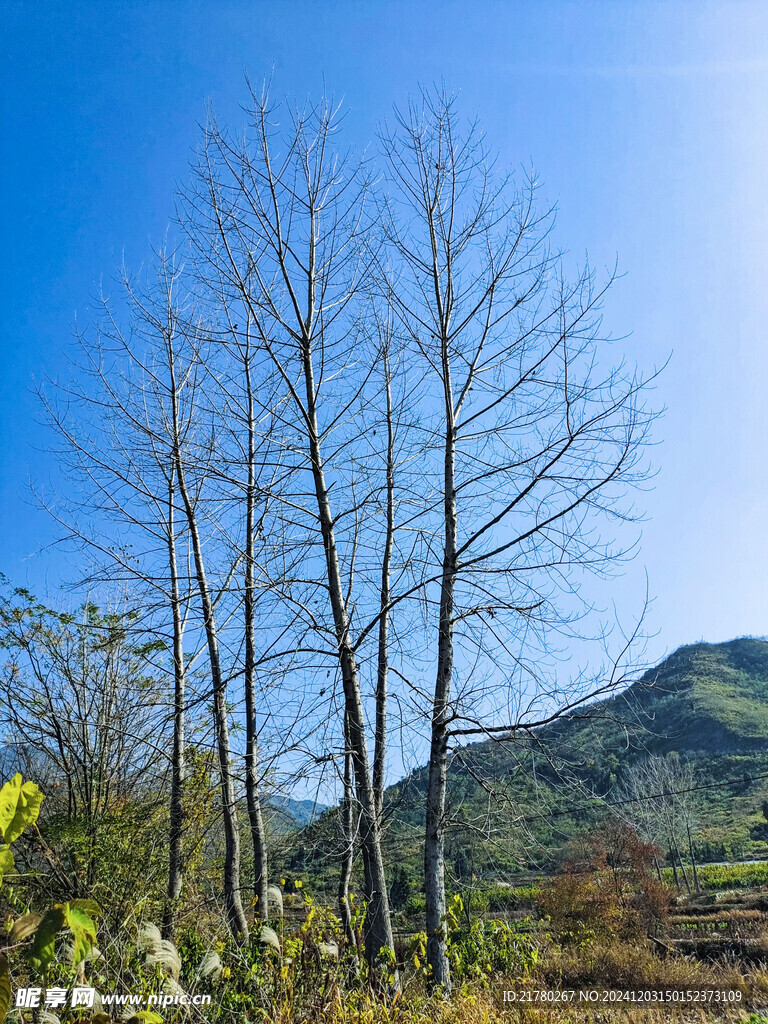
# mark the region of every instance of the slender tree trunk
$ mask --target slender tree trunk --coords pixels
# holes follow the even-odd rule
[[[166,902],[164,912],[162,932],[165,939],[173,938],[177,905],[182,889],[184,868],[183,857],[185,754],[185,668],[183,648],[183,618],[181,613],[174,518],[175,489],[174,484],[175,468],[171,468],[168,481],[168,550],[171,586],[171,602],[173,634],[174,690],[173,717],[173,743],[170,811],[169,868]]]
[[[387,428],[388,432],[387,443],[386,487],[387,498],[386,515],[386,529],[381,574],[376,703],[376,720],[373,777],[373,784],[377,815],[381,823],[382,818],[385,771],[388,675],[388,639],[390,588],[390,572],[394,535],[394,431],[389,356],[388,349],[385,344],[384,360]]]
[[[174,458],[177,478],[191,539],[196,575],[208,649],[213,693],[214,718],[219,764],[222,810],[225,840],[224,893],[228,923],[233,936],[248,940],[248,926],[241,899],[240,870],[240,841],[226,701],[225,682],[221,667],[214,607],[208,586],[196,514],[188,493],[179,444],[178,410],[175,398],[177,394],[173,354],[170,350],[169,355],[173,402]]]
[[[673,877],[677,891],[679,892],[681,887],[680,885],[679,876],[677,869],[675,856],[674,849],[672,849],[671,854],[671,860],[673,873]]]
[[[334,522],[323,467],[317,422],[315,387],[310,338],[306,335],[302,343],[303,372],[306,394],[310,457],[326,562],[329,592],[333,614],[349,729],[349,742],[360,812],[360,836],[367,892],[368,908],[365,921],[365,937],[366,955],[368,962],[374,964],[382,948],[394,949],[394,944],[380,837],[380,825],[374,795],[365,729],[365,722],[356,660],[349,636],[349,624],[335,538]]]
[[[234,936],[248,940],[248,927],[242,904],[240,890],[240,842],[226,702],[225,687],[220,661],[215,615],[205,573],[199,534],[194,513],[180,479],[180,486],[186,509],[193,547],[198,585],[203,613],[212,679],[214,712],[221,788],[222,809],[225,839],[224,893],[229,926]]]
[[[693,846],[692,837],[690,829],[690,825],[686,823],[687,836],[689,852],[691,859],[695,891],[698,893],[701,892],[695,855]]]
[[[253,879],[256,915],[264,921],[269,917],[268,888],[268,853],[259,793],[258,764],[258,737],[256,723],[256,682],[255,678],[256,660],[255,621],[255,523],[256,503],[255,430],[254,407],[250,369],[250,354],[247,350],[245,360],[245,373],[247,394],[248,434],[248,479],[246,501],[245,597],[244,602],[245,628],[245,670],[244,677],[246,717],[245,785],[250,828],[253,850]]]
[[[453,666],[453,622],[457,548],[456,536],[457,520],[455,485],[455,432],[449,370],[444,346],[443,364],[445,379],[447,416],[444,464],[444,525],[445,535],[440,598],[437,673],[433,705],[425,832],[425,874],[427,949],[427,959],[431,969],[431,987],[441,987],[449,995],[451,986],[445,929],[446,902],[445,883],[444,826],[447,774],[449,706]]]
[[[675,838],[674,849],[674,853],[679,863],[680,868],[686,889],[689,895],[691,894],[691,887],[678,844]]]
[[[347,716],[345,714],[345,724],[344,733],[345,743],[344,766],[344,793],[342,805],[342,833],[344,844],[341,862],[338,897],[341,918],[346,940],[350,950],[356,947],[356,939],[353,926],[349,887],[352,871],[354,847],[353,810],[353,787],[351,754],[349,748],[349,733]]]

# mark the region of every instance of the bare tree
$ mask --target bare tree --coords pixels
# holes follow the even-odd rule
[[[208,394],[213,414],[229,437],[229,445],[220,438],[214,471],[233,508],[233,526],[242,522],[242,532],[231,537],[233,563],[242,560],[243,665],[242,670],[245,712],[245,789],[253,856],[253,887],[256,917],[267,918],[269,877],[267,839],[261,803],[257,719],[260,664],[274,655],[274,645],[268,642],[260,653],[257,643],[257,619],[259,600],[269,596],[272,585],[270,562],[274,562],[264,543],[269,497],[275,493],[279,483],[279,447],[275,456],[271,402],[263,393],[257,403],[256,390],[263,382],[258,375],[249,313],[241,308],[236,314],[223,294],[214,313],[222,321],[217,344],[224,357],[210,368]],[[259,586],[257,577],[266,577],[266,586]],[[227,523],[223,521],[218,524],[222,532],[227,532]],[[246,320],[242,331],[234,318]],[[273,538],[269,543],[280,548]]]
[[[170,605],[172,620],[173,665],[174,669],[172,770],[170,807],[169,862],[166,906],[163,917],[163,934],[166,939],[173,937],[175,912],[182,892],[184,873],[184,854],[183,850],[184,830],[185,736],[186,720],[186,669],[183,643],[185,627],[179,575],[175,519],[175,469],[171,466],[168,475],[167,536],[168,562],[170,578]]]
[[[174,462],[191,541],[198,591],[206,637],[211,676],[216,740],[219,757],[219,769],[225,841],[224,890],[228,921],[233,934],[247,940],[248,926],[242,904],[240,888],[240,839],[226,696],[226,680],[221,661],[214,596],[209,586],[201,537],[195,507],[187,483],[181,444],[174,442]],[[175,394],[177,379],[176,355],[174,350],[175,324],[171,320],[165,337],[171,395]],[[173,438],[179,438],[179,409],[175,401],[171,401]]]
[[[225,566],[215,591],[209,584],[200,522],[216,520],[216,503],[201,516],[201,499],[215,447],[215,435],[202,433],[201,380],[207,375],[200,348],[210,341],[196,315],[190,294],[182,294],[182,268],[162,251],[157,256],[156,278],[142,291],[135,286],[124,271],[122,283],[130,329],[125,333],[106,298],[93,337],[79,336],[80,366],[68,386],[54,385],[53,397],[42,395],[51,422],[60,437],[62,458],[79,480],[82,497],[63,505],[46,504],[68,535],[101,558],[93,579],[130,579],[161,600],[153,602],[157,614],[170,610],[174,672],[172,811],[166,932],[170,934],[183,871],[183,806],[186,663],[183,648],[186,622],[193,600],[198,603],[211,681],[225,840],[224,890],[230,928],[245,937],[248,931],[240,894],[240,846],[226,696],[226,675],[222,666],[216,610],[237,565]],[[179,568],[179,539],[186,554],[183,581]],[[115,542],[110,532],[116,522],[122,529],[122,542]],[[127,533],[139,540],[138,550],[126,544]],[[220,533],[214,521],[213,535]]]
[[[296,480],[293,493],[281,493],[284,531],[314,536],[320,544],[311,579],[284,580],[279,584],[286,605],[300,608],[315,637],[315,654],[333,658],[339,665],[360,820],[360,838],[367,896],[366,953],[372,963],[393,941],[381,847],[381,830],[368,750],[366,719],[352,624],[360,569],[354,527],[367,500],[337,485],[340,502],[351,493],[350,506],[335,507],[331,490],[345,477],[354,478],[354,468],[343,466],[360,434],[349,430],[349,422],[361,401],[371,376],[354,347],[363,341],[354,301],[370,265],[365,230],[366,181],[360,170],[331,151],[337,125],[334,109],[322,104],[294,114],[285,133],[274,128],[275,113],[266,96],[253,94],[251,117],[254,139],[233,140],[209,118],[195,186],[187,191],[180,211],[199,262],[201,277],[212,285],[216,299],[240,300],[269,367],[259,385],[278,406],[286,438],[285,451]],[[316,607],[321,595],[330,614],[327,624]]]
[[[246,793],[254,860],[254,892],[258,915],[268,918],[268,891],[269,879],[267,845],[259,795],[256,711],[256,580],[255,549],[257,525],[257,442],[253,385],[250,360],[250,330],[246,334],[246,346],[242,354],[242,363],[245,385],[247,437],[247,478],[246,493],[244,614],[245,622],[245,655],[244,676],[246,719]]]
[[[445,800],[450,738],[533,725],[572,706],[580,696],[544,671],[552,631],[568,635],[586,606],[578,604],[578,575],[584,570],[606,573],[619,554],[600,540],[600,518],[631,519],[633,506],[621,504],[623,490],[636,476],[650,418],[641,406],[642,383],[630,369],[607,363],[598,310],[606,286],[598,290],[588,268],[568,284],[563,259],[546,247],[552,215],[538,212],[533,180],[518,189],[511,179],[495,176],[477,125],[461,126],[453,99],[438,89],[410,105],[381,136],[390,185],[385,222],[393,306],[430,383],[427,391],[436,453],[429,475],[440,506],[427,502],[423,529],[436,540],[423,578],[436,581],[430,592],[436,616],[436,677],[432,700],[425,842],[428,955],[433,985],[451,989],[445,931]]]
[[[619,798],[624,815],[644,837],[668,851],[671,862],[676,886],[680,889],[680,874],[689,893],[691,886],[680,849],[687,847],[692,869],[694,888],[698,892],[700,888],[693,838],[698,823],[695,799],[695,772],[692,763],[681,760],[675,753],[662,756],[650,756],[635,763],[623,778],[619,791]]]
[[[387,441],[386,448],[386,523],[382,556],[378,637],[375,746],[373,772],[373,784],[377,815],[381,819],[385,779],[389,643],[389,606],[391,594],[391,567],[395,528],[395,445],[389,339],[385,325],[382,349],[386,414]]]

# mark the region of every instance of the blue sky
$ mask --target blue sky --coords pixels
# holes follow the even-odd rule
[[[136,267],[172,218],[174,183],[184,178],[208,98],[224,121],[238,122],[245,69],[255,80],[274,69],[274,92],[303,97],[327,87],[346,102],[348,138],[358,147],[368,143],[380,118],[419,86],[441,79],[458,92],[467,115],[479,114],[503,165],[534,164],[559,212],[556,241],[601,268],[618,260],[623,274],[607,304],[607,320],[616,335],[629,334],[626,352],[648,370],[673,356],[656,392],[668,412],[656,431],[658,477],[640,500],[647,512],[641,553],[631,571],[610,590],[623,610],[638,606],[646,568],[655,602],[648,625],[658,632],[654,654],[696,640],[768,633],[768,344],[768,215],[768,4],[756,2],[458,2],[247,2],[175,0],[3,2],[2,9],[2,287],[0,412],[0,572],[53,598],[68,569],[48,547],[56,532],[31,503],[26,483],[56,474],[30,386],[42,373],[67,374],[65,351],[76,311],[83,315],[101,277],[109,278],[122,254]]]

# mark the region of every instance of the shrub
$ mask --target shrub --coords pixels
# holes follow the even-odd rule
[[[531,885],[514,887],[497,885],[487,889],[487,908],[490,913],[520,908],[518,907],[530,905],[532,909],[537,900],[540,889],[540,885]]]
[[[667,919],[669,908],[669,892],[650,873],[650,864],[658,853],[656,848],[641,841],[633,830],[621,822],[604,828],[600,840],[593,839],[565,864],[561,872],[540,889],[537,901],[540,907],[549,918],[554,934],[560,942],[580,945],[597,938],[611,936],[626,939],[641,936],[655,929]]]
[[[409,896],[406,905],[406,912],[409,916],[412,915],[424,914],[426,910],[426,897],[424,893],[414,893]]]
[[[459,983],[473,980],[486,981],[495,976],[512,978],[529,977],[539,963],[540,957],[538,947],[529,936],[521,933],[505,922],[477,920],[467,929],[458,929],[452,933],[450,947],[454,978]]]
[[[96,939],[96,926],[94,918],[101,915],[101,908],[91,900],[76,899],[44,907],[40,913],[30,912],[14,920],[8,919],[7,945],[0,954],[0,1024],[5,1018],[10,1005],[11,993],[11,952],[23,948],[33,975],[41,980],[43,986],[47,985],[49,971],[56,959],[56,938],[63,932],[68,932],[71,943],[69,974],[73,974],[89,955]],[[0,788],[0,889],[6,873],[15,872],[14,854],[11,847],[29,827],[35,826],[44,795],[34,782],[24,780],[18,773]],[[14,899],[6,886],[5,896]]]

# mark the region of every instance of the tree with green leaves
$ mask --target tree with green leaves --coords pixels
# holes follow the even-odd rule
[[[89,602],[75,613],[59,613],[36,601],[27,591],[17,590],[3,595],[0,601],[0,648],[5,658],[0,679],[0,705],[5,761],[40,779],[49,794],[46,809],[46,825],[59,836],[64,867],[49,878],[50,896],[73,898],[90,896],[96,885],[107,887],[112,910],[117,914],[130,894],[122,888],[123,880],[131,891],[142,874],[146,880],[146,859],[143,852],[120,867],[111,859],[104,863],[106,851],[116,840],[117,832],[138,830],[131,842],[146,832],[140,821],[157,824],[163,804],[169,764],[165,751],[172,728],[167,711],[169,696],[164,672],[152,663],[160,642],[137,632],[138,614],[129,608],[105,612]]]
[[[40,912],[30,912],[10,923],[5,949],[0,949],[0,1024],[6,1017],[11,1001],[11,957],[21,946],[28,955],[28,963],[33,973],[40,977],[43,985],[47,982],[48,971],[55,957],[55,941],[61,931],[68,930],[72,939],[72,964],[76,969],[90,951],[96,940],[96,925],[94,919],[102,913],[99,905],[90,899],[74,899],[45,908]],[[18,773],[0,788],[0,891],[4,875],[15,870],[14,858],[11,847],[27,829],[35,829],[44,795],[33,781],[24,781],[22,774]]]

